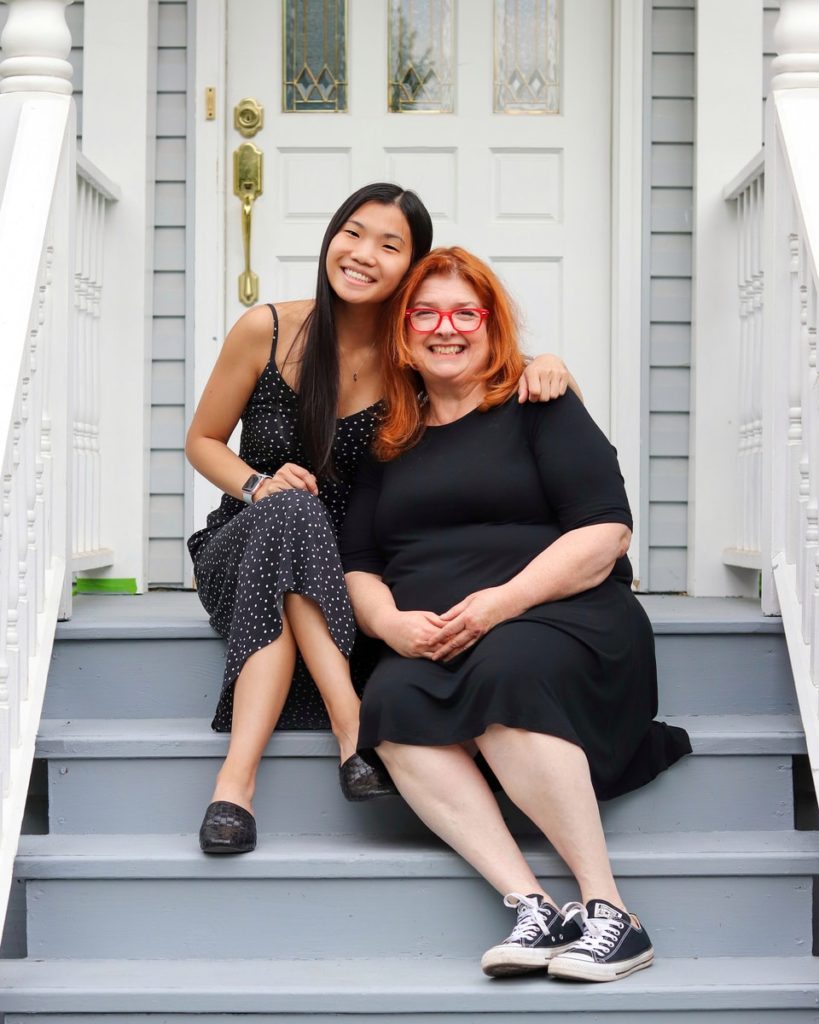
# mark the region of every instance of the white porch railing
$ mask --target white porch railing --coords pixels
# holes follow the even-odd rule
[[[814,781],[819,796],[819,376],[817,372],[817,297],[819,281],[819,7],[818,0],[783,0],[774,36],[778,52],[766,115],[764,163],[756,159],[726,188],[726,198],[737,203],[741,337],[739,380],[737,485],[739,489],[736,547],[724,554],[728,563],[762,570],[762,611],[782,616]]]
[[[64,18],[68,0],[7,0],[9,11],[1,42],[3,59],[0,67],[0,421],[1,498],[0,505],[0,929],[3,921],[22,820],[57,619],[70,611],[72,571],[110,562],[101,537],[99,326],[105,207],[117,197],[117,189],[76,152],[75,110],[71,94],[70,35]]]
[[[72,451],[72,571],[78,571],[109,566],[113,561],[113,549],[103,546],[101,532],[101,508],[102,490],[100,448],[100,321],[104,260],[106,212],[109,203],[119,200],[119,188],[111,182],[82,154],[77,153],[76,234],[74,284],[75,345],[73,394]]]

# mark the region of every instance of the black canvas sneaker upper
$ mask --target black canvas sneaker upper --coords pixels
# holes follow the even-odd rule
[[[538,894],[526,896],[513,893],[504,897],[504,904],[508,907],[517,909],[517,922],[511,933],[503,942],[503,946],[517,946],[528,949],[553,948],[567,945],[580,939],[582,935],[582,927],[575,918],[581,912],[586,913],[581,904],[567,904],[561,911]]]
[[[652,948],[648,935],[637,920],[604,899],[589,901],[586,908],[587,914],[582,938],[561,956],[580,961],[584,960],[597,964],[615,964],[639,956]]]

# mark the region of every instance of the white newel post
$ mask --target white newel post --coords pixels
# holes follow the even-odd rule
[[[72,296],[75,165],[75,122],[69,57],[71,40],[64,13],[69,0],[7,0],[9,10],[1,41],[0,84],[0,376],[0,714],[0,923],[4,916],[15,851],[21,825],[55,629],[70,555],[70,474],[69,469],[73,335]]]
[[[737,312],[735,205],[724,202],[724,184],[759,151],[761,145],[762,5],[740,0],[699,0],[697,12],[696,148],[695,203],[688,542],[688,592],[696,596],[756,595],[756,574],[724,565],[722,555],[735,533],[736,488],[738,426],[736,412],[742,382],[738,380],[740,324]]]
[[[110,327],[100,353],[99,460],[104,486],[99,531],[115,554],[111,566],[91,569],[86,575],[136,581],[138,591],[146,589],[148,522],[151,334],[152,322],[153,212],[155,164],[156,0],[84,0],[83,154],[104,170],[119,185],[119,199],[107,210],[109,237],[116,239],[116,259],[106,259],[100,318]]]

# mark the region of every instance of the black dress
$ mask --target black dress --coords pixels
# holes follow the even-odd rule
[[[474,411],[449,425],[427,428],[418,446],[385,465],[368,460],[360,473],[342,535],[344,570],[377,573],[390,588],[399,609],[444,612],[472,592],[506,582],[566,531],[603,522],[633,525],[615,452],[575,395],[571,393],[545,404],[519,406],[516,399],[487,412]],[[419,745],[444,745],[475,738],[493,723],[555,735],[581,746],[587,755],[597,796],[605,800],[643,784],[691,750],[685,731],[656,722],[657,686],[653,636],[649,620],[630,589],[632,575],[628,558],[620,558],[604,583],[569,598],[540,604],[490,630],[475,646],[448,663],[403,658],[387,648],[370,678],[363,699],[359,744],[364,756],[382,740]]]
[[[375,431],[375,406],[338,421],[332,451],[337,480],[319,480],[319,498],[299,489],[282,491],[249,505],[225,493],[218,508],[208,516],[207,526],[188,539],[199,596],[210,617],[210,625],[228,641],[222,691],[211,727],[217,731],[231,731],[234,685],[247,658],[280,636],[283,594],[291,591],[314,599],[322,609],[332,637],[343,654],[351,658],[351,671],[356,689],[360,690],[375,660],[373,643],[357,634],[339,556],[337,534],[346,512],[352,481],[361,458],[368,449]],[[298,396],[282,378],[275,361],[278,324],[276,310],[273,306],[273,337],[270,357],[243,412],[239,456],[257,471],[272,475],[287,461],[311,469],[296,429]],[[284,729],[324,729],[329,725],[324,705],[303,661],[298,657],[292,686],[278,726]]]

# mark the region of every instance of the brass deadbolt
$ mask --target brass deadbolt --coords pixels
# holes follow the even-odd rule
[[[263,107],[252,98],[246,98],[239,101],[234,110],[234,127],[244,138],[252,138],[263,126],[264,112]]]

